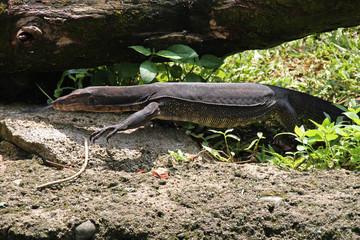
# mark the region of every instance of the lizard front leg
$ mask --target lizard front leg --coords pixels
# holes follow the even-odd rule
[[[149,104],[143,109],[130,115],[130,116],[119,124],[106,127],[100,130],[95,132],[90,135],[90,141],[94,143],[94,142],[106,132],[111,131],[106,137],[106,141],[115,134],[119,131],[121,131],[138,127],[144,124],[149,121],[155,116],[159,115],[160,114],[159,105],[157,102],[152,102]]]

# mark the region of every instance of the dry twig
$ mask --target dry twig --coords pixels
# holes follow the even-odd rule
[[[39,185],[35,188],[38,190],[57,184],[59,184],[65,182],[70,181],[76,178],[82,174],[85,170],[87,166],[88,162],[88,145],[87,140],[88,139],[84,138],[85,156],[85,160],[83,165],[79,172],[78,172],[72,176],[67,178],[58,180],[51,182],[40,185]]]

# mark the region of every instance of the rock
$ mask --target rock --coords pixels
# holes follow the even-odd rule
[[[18,180],[14,180],[13,183],[19,186],[21,184],[22,180],[23,179],[16,179]]]
[[[85,222],[76,227],[75,232],[75,239],[78,240],[85,240],[92,239],[94,235],[96,232],[96,226],[89,220]]]
[[[0,145],[0,152],[3,154],[2,148],[13,148],[4,153],[16,153],[12,146],[16,146],[27,153],[34,154],[45,160],[75,167],[80,167],[84,156],[84,137],[88,137],[92,132],[100,129],[105,126],[112,125],[121,121],[127,118],[130,114],[97,113],[46,111],[39,112],[9,115],[9,112],[18,112],[22,110],[30,110],[36,108],[35,106],[27,105],[0,106],[0,139],[5,141],[10,144]],[[150,123],[145,126],[120,132],[112,137],[108,143],[103,137],[97,140],[96,144],[92,144],[89,148],[89,154],[91,157],[91,163],[98,169],[110,169],[118,171],[134,172],[139,169],[152,169],[165,166],[174,159],[167,151],[181,149],[185,154],[196,155],[200,150],[196,143],[187,135],[183,131],[172,128],[167,128],[159,126],[151,127]]]

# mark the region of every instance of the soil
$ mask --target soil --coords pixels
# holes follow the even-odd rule
[[[0,107],[0,227],[0,239],[74,239],[77,226],[90,220],[96,226],[96,232],[91,239],[360,239],[360,173],[343,170],[316,170],[300,172],[281,169],[277,166],[256,163],[246,164],[215,162],[203,156],[190,160],[181,161],[171,157],[167,150],[181,150],[185,155],[193,156],[199,152],[198,145],[182,131],[174,128],[150,125],[116,134],[107,144],[103,137],[89,147],[90,162],[85,172],[78,179],[41,190],[36,190],[36,185],[70,176],[75,173],[73,169],[49,166],[48,160],[79,169],[84,161],[83,137],[87,137],[92,131],[119,121],[127,115],[58,112],[51,110],[26,114],[13,114],[20,110],[31,109],[35,106],[12,105]],[[161,167],[168,171],[169,176],[166,180],[156,178],[150,171]]]

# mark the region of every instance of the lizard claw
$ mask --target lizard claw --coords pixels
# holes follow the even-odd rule
[[[108,143],[108,139],[118,132],[120,129],[115,125],[113,126],[109,126],[98,131],[93,132],[90,136],[90,138],[89,136],[90,142],[95,143],[95,141],[99,138],[106,132],[110,130],[113,130],[106,136],[106,140]]]

